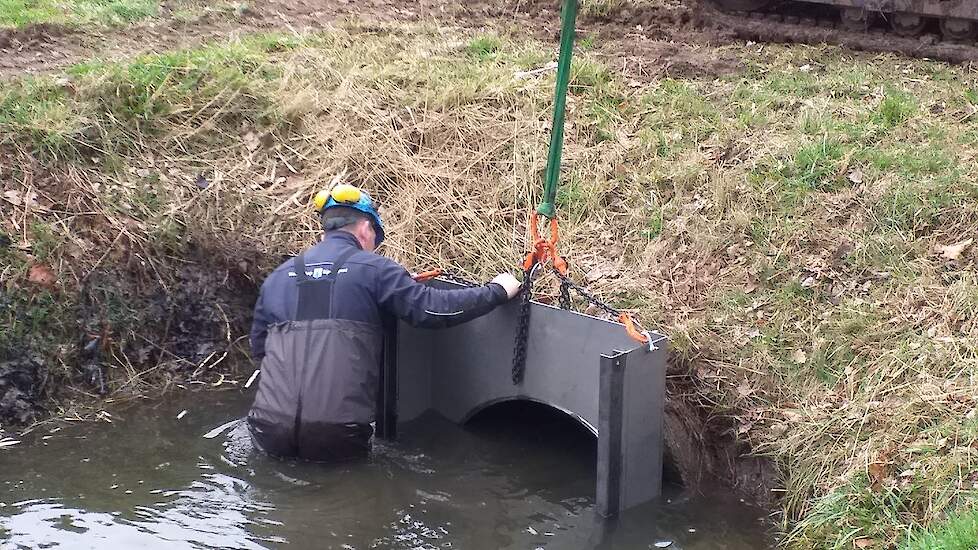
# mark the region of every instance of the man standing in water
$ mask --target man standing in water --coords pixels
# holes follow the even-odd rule
[[[383,324],[396,317],[414,326],[433,328],[454,326],[488,313],[519,293],[520,284],[511,274],[501,274],[483,287],[448,290],[435,289],[416,282],[402,265],[373,252],[384,239],[383,223],[368,194],[351,185],[339,185],[316,196],[316,205],[325,231],[322,241],[282,264],[264,281],[255,309],[251,337],[252,355],[262,363],[258,392],[247,419],[252,439],[261,450],[273,456],[327,462],[342,462],[366,457],[369,453],[383,351]]]

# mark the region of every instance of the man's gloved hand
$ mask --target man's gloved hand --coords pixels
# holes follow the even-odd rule
[[[521,284],[512,274],[504,273],[496,276],[491,282],[498,284],[503,287],[506,292],[509,299],[514,298],[519,292],[521,288]]]

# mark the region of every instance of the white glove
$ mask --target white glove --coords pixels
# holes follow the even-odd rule
[[[514,298],[520,291],[522,285],[514,276],[508,273],[504,273],[496,276],[491,282],[498,284],[504,288],[509,299]]]

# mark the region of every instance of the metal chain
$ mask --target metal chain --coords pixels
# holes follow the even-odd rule
[[[569,296],[569,290],[573,289],[590,303],[596,306],[609,315],[617,319],[621,315],[620,311],[599,299],[592,294],[583,287],[573,282],[569,278],[558,271],[554,270],[555,273],[560,280],[561,286],[561,307],[563,307],[563,294],[566,288]]]
[[[522,382],[525,370],[528,342],[528,336],[531,306],[532,288],[535,279],[542,265],[538,263],[524,273],[524,279],[521,291],[521,299],[514,350],[512,369],[512,382],[517,385]]]
[[[511,374],[513,383],[518,385],[523,381],[525,370],[527,354],[532,292],[533,285],[543,264],[536,263],[530,271],[525,272],[523,284],[521,290],[521,298]],[[621,317],[621,311],[608,304],[595,296],[585,288],[575,283],[555,268],[554,272],[560,281],[560,308],[565,309],[570,309],[572,305],[570,291],[574,290],[589,303],[597,307],[616,320]]]

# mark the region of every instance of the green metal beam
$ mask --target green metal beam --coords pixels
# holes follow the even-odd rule
[[[556,216],[555,201],[556,191],[559,182],[561,163],[567,91],[570,78],[571,66],[574,45],[577,10],[577,0],[564,0],[562,14],[561,41],[557,75],[551,140],[546,171],[543,201],[537,208],[537,213],[552,220]]]

